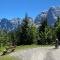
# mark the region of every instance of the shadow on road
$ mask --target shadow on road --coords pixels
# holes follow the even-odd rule
[[[43,60],[54,60],[53,55],[51,51],[50,50],[47,54],[45,59]]]
[[[48,50],[50,51],[48,51],[44,60],[55,60],[53,56],[53,53],[51,52],[58,50],[54,48],[50,49]]]

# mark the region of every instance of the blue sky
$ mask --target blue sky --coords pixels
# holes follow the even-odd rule
[[[11,18],[18,17],[23,18],[25,15],[25,13],[28,13],[29,16],[35,18],[33,17],[37,16],[40,12],[45,11],[49,9],[49,7],[54,6],[60,6],[60,0],[0,0],[0,18],[6,18],[10,19]]]

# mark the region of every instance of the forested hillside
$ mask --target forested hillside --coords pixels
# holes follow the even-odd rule
[[[24,17],[20,25],[16,26],[18,27],[13,30],[9,31],[8,31],[5,29],[0,29],[0,46],[5,46],[6,44],[6,46],[11,44],[14,45],[25,45],[38,44],[43,45],[54,44],[56,38],[60,39],[59,36],[60,36],[59,32],[60,34],[60,18],[58,17],[57,16],[57,20],[55,24],[54,23],[54,27],[49,26],[47,20],[47,19],[46,17],[43,21],[42,19],[40,23],[38,26],[35,24],[33,19],[26,14],[25,17],[25,19]]]

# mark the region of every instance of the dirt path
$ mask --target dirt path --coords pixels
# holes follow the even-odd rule
[[[44,47],[45,48],[42,47],[38,47],[40,48],[36,48],[25,50],[12,53],[10,55],[15,57],[19,59],[20,60],[20,59],[23,60],[43,60],[46,56],[47,51],[48,52],[50,48]]]
[[[13,56],[19,60],[60,60],[60,48],[58,49],[53,49],[53,47],[38,47],[40,48],[36,48],[25,50],[12,53],[9,55]]]
[[[47,51],[46,58],[43,60],[60,60],[60,46],[59,49],[50,49],[48,53]]]
[[[48,51],[50,52],[47,52],[46,57],[44,60],[54,60],[53,56],[52,51]]]

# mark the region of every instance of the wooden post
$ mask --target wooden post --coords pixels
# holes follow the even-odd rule
[[[58,39],[56,39],[55,48],[57,49],[59,45],[58,42],[59,44]]]

